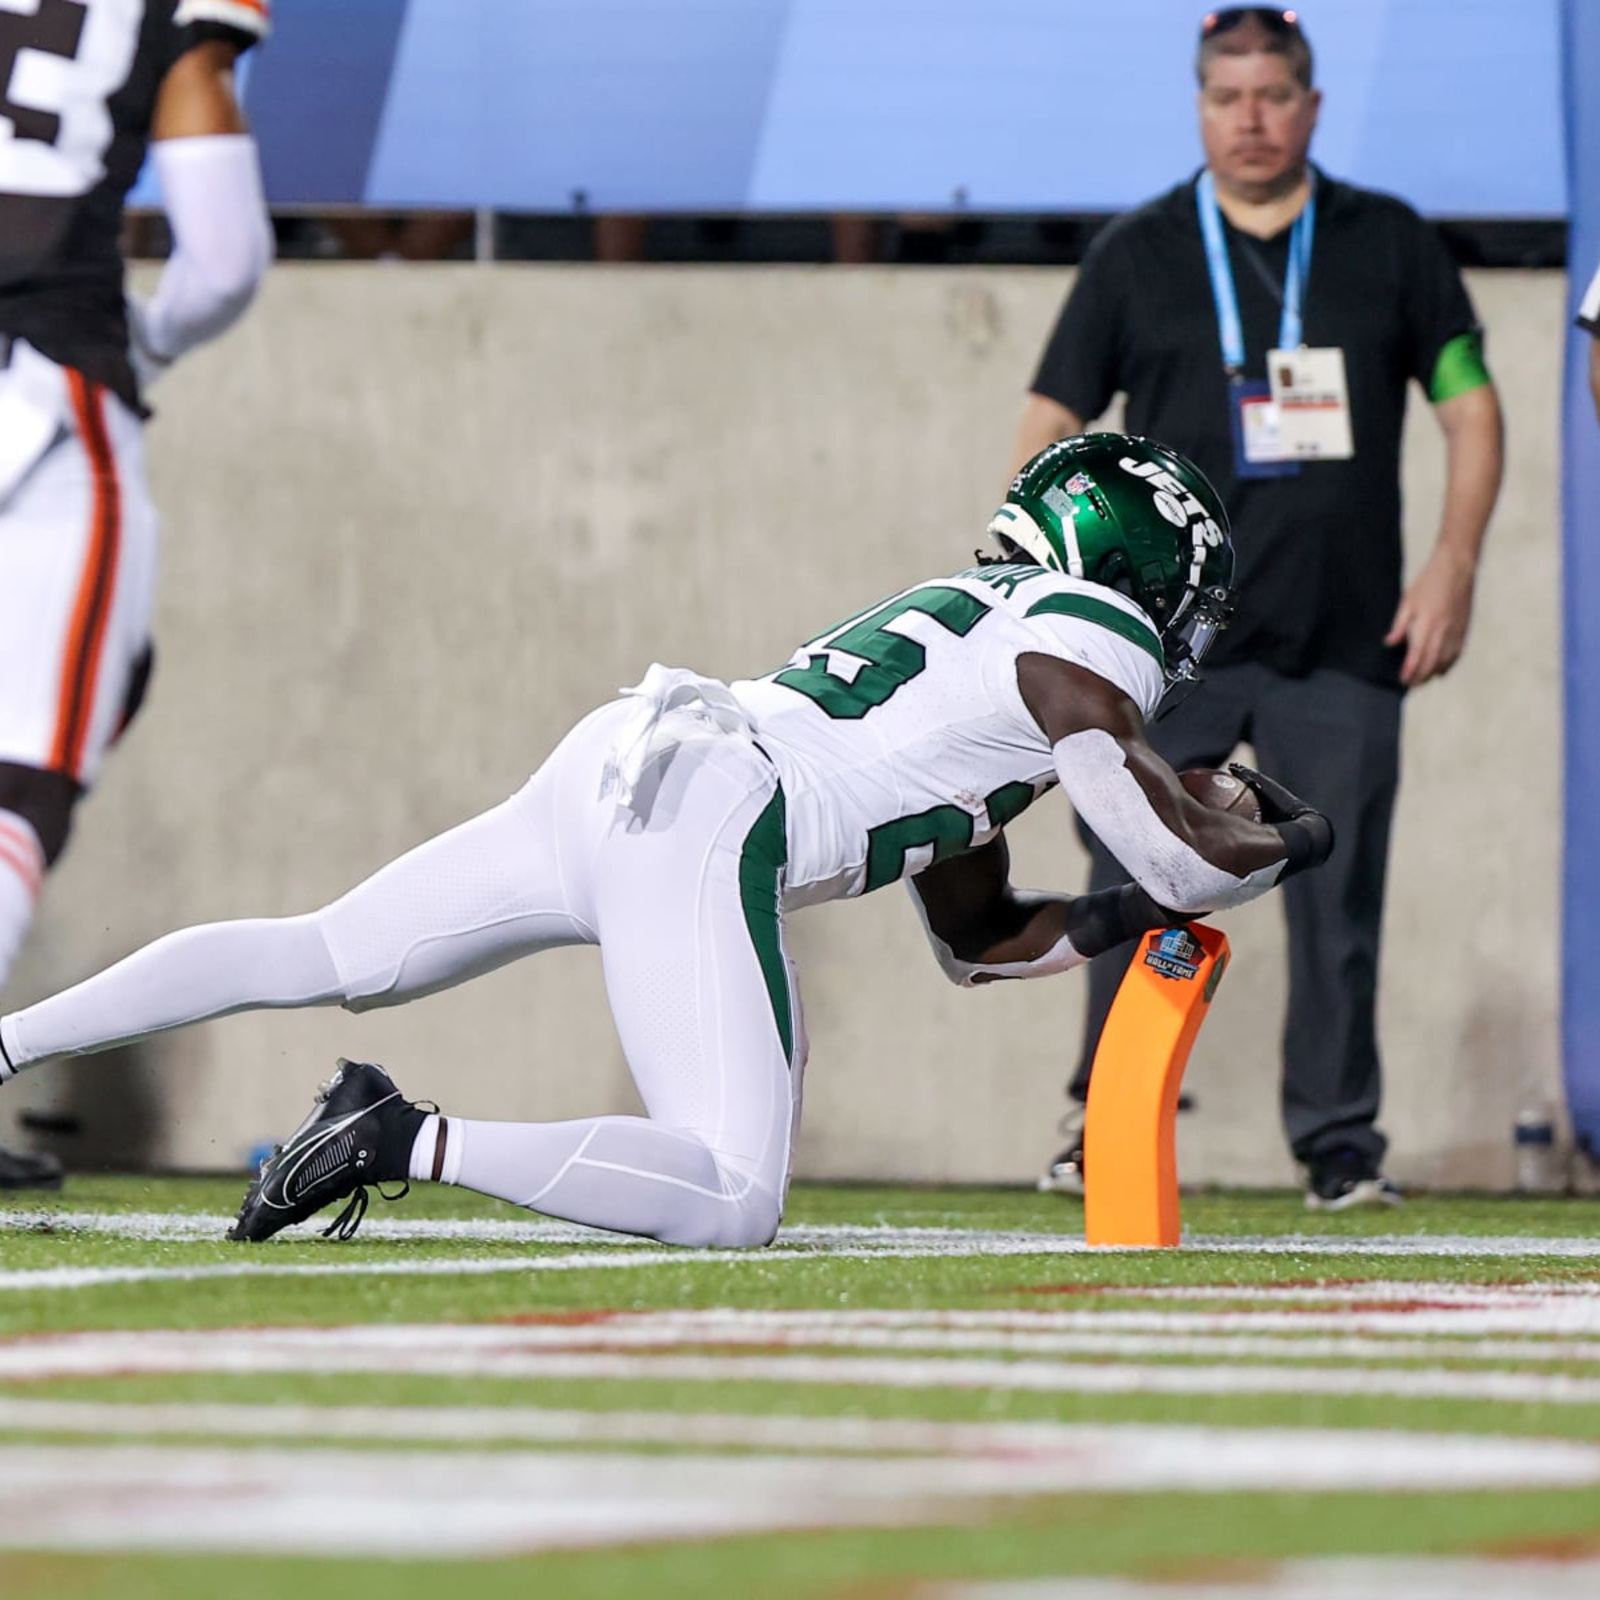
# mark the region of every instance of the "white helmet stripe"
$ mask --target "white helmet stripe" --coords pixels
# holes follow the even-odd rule
[[[1075,525],[1075,520],[1070,510],[1059,518],[1067,558],[1069,575],[1081,579],[1086,575]]]
[[[1015,504],[1004,504],[995,514],[986,530],[991,537],[1004,536],[1044,566],[1057,571],[1066,570],[1070,576],[1084,577],[1082,558],[1070,518],[1063,519],[1062,525],[1066,536],[1066,552],[1067,566],[1063,568],[1062,554],[1056,550],[1045,533],[1027,511]]]

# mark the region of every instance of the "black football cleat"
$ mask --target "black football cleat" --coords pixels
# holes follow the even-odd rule
[[[402,1199],[409,1185],[393,1196],[384,1194],[380,1184],[390,1180],[405,1183],[411,1149],[426,1111],[405,1099],[382,1066],[340,1059],[335,1076],[320,1089],[313,1111],[283,1145],[276,1146],[249,1187],[227,1239],[257,1243],[347,1197],[351,1202],[323,1234],[349,1240],[358,1229],[368,1207],[367,1183],[375,1184],[385,1199]]]

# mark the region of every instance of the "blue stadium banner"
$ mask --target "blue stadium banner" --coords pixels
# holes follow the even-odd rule
[[[276,33],[253,64],[244,97],[260,134],[269,195],[274,204],[670,212],[960,211],[1041,213],[1115,211],[1159,192],[1199,161],[1193,96],[1198,0],[336,0],[275,0]],[[1431,216],[1563,216],[1560,0],[1314,0],[1301,10],[1327,96],[1315,149],[1330,172],[1403,195]]]
[[[1600,1160],[1600,985],[1595,982],[1593,956],[1600,948],[1600,830],[1596,830],[1596,798],[1600,793],[1600,428],[1588,383],[1589,336],[1574,328],[1569,331],[1563,439],[1565,747],[1563,897],[1563,1058],[1566,1093],[1575,1136],[1583,1147]],[[1568,172],[1571,201],[1569,317],[1600,260],[1600,7],[1591,0],[1566,0],[1564,21]]]
[[[264,182],[271,199],[329,205],[357,203],[366,195],[373,157],[393,75],[395,57],[407,11],[407,0],[339,0],[339,4],[281,4],[275,5],[276,37],[254,54],[242,94],[261,150]]]

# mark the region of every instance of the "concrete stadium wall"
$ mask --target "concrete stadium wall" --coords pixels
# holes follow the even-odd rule
[[[1020,400],[1071,273],[1039,270],[280,266],[246,324],[169,376],[148,439],[167,533],[153,702],[88,805],[6,1002],[32,999],[183,923],[314,908],[407,847],[503,798],[576,717],[659,659],[733,676],[771,669],[803,638],[905,582],[965,564],[1002,486]],[[1510,419],[1510,466],[1464,665],[1411,700],[1382,995],[1393,1174],[1420,1185],[1509,1183],[1513,1114],[1556,1089],[1559,764],[1557,418],[1564,279],[1558,273],[1473,276]],[[64,1129],[47,1141],[78,1163],[237,1168],[257,1142],[288,1131],[338,1053],[387,1061],[407,1089],[461,1115],[548,1119],[635,1108],[592,951],[559,951],[406,1009],[354,1018],[333,1010],[229,1018],[136,1050],[35,1073],[0,1096],[0,1139],[26,1108]],[[1074,978],[961,993],[939,976],[900,888],[802,914],[792,924],[813,1044],[799,1172],[847,1179],[1030,1180],[1048,1156],[1080,1024],[1082,987]],[[1277,1038],[1283,993],[1278,907],[1271,898],[1223,920],[1237,954],[1188,1072],[1200,1109],[1182,1121],[1180,1164],[1185,1180],[1267,1185],[1292,1179],[1277,1120]],[[1020,881],[1071,887],[1084,871],[1064,803],[1051,796],[1013,830]],[[1443,459],[1436,428],[1416,404],[1405,463],[1413,548],[1432,541]]]

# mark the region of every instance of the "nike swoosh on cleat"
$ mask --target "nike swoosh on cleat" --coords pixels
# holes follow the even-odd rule
[[[293,1159],[291,1165],[288,1151],[285,1157],[285,1170],[279,1182],[279,1189],[284,1198],[282,1202],[271,1200],[264,1182],[260,1199],[262,1204],[273,1209],[285,1210],[292,1209],[294,1204],[288,1197],[290,1183],[310,1159],[329,1142],[366,1115],[392,1100],[402,1098],[397,1090],[392,1093],[322,1128],[298,1150],[292,1152]]]

